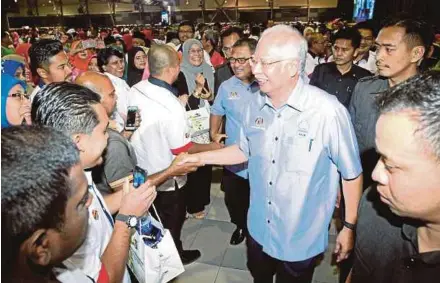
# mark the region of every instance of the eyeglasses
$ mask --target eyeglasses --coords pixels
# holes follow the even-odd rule
[[[189,53],[192,55],[200,54],[204,52],[203,51],[202,49],[196,49],[198,50],[191,49],[193,50],[189,50]]]
[[[250,58],[251,57],[247,58],[238,58],[230,57],[229,59],[228,57],[228,62],[232,64],[236,62],[238,62],[240,64],[245,64]]]
[[[13,93],[8,96],[10,97],[24,99],[30,100],[28,99],[30,99],[30,95],[26,93],[22,93],[18,92],[17,93]]]
[[[177,32],[182,33],[190,34],[194,32],[191,30],[180,30]]]
[[[256,67],[260,62],[263,68],[267,68],[274,64],[284,61],[298,59],[296,58],[292,58],[294,57],[282,59],[276,60],[271,61],[270,59],[263,59],[258,60],[254,57],[251,57],[249,62],[250,62],[251,67]]]

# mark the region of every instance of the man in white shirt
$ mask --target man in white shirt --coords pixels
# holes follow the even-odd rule
[[[369,71],[374,74],[378,73],[377,72],[376,59],[376,52],[370,50],[373,46],[375,40],[373,28],[369,22],[359,22],[354,28],[360,32],[362,38],[360,47],[358,50],[358,55],[355,59],[353,63]]]
[[[168,167],[177,155],[183,152],[195,153],[221,147],[219,143],[203,144],[192,143],[187,121],[186,112],[176,95],[177,90],[171,86],[178,76],[180,69],[178,54],[173,48],[167,45],[155,45],[149,50],[148,62],[150,73],[150,78],[133,86],[131,90],[129,105],[139,107],[142,121],[141,125],[131,138],[131,143],[135,150],[139,166],[146,170],[149,174],[153,174]],[[183,188],[186,183],[186,176],[170,178],[158,187],[158,194],[155,205],[165,227],[169,229],[184,264],[188,264],[200,257],[200,252],[196,250],[183,250],[180,238],[181,230],[186,216]]]
[[[30,68],[33,75],[39,77],[38,85],[34,89],[31,94],[30,99],[32,101],[38,91],[45,85],[54,82],[61,82],[65,81],[70,82],[72,77],[72,69],[69,61],[69,57],[63,49],[63,46],[61,42],[57,40],[47,39],[42,39],[31,45],[29,50]]]
[[[310,37],[308,41],[308,51],[305,66],[305,76],[310,77],[313,72],[315,67],[320,64],[325,62],[325,57],[324,59],[325,51],[325,47],[326,41],[324,37],[321,33],[313,33]]]
[[[156,195],[155,186],[150,186],[148,182],[137,189],[133,189],[123,194],[119,211],[115,223],[102,196],[93,183],[91,177],[91,173],[86,171],[89,191],[92,197],[88,218],[89,226],[86,239],[78,250],[64,263],[68,266],[72,266],[82,270],[85,274],[97,281],[104,276],[108,275],[110,282],[130,282],[126,266],[127,262],[130,241],[131,229],[136,227],[133,223],[141,216],[147,212]],[[32,121],[37,124],[53,127],[63,132],[71,137],[80,153],[80,162],[83,169],[89,169],[103,162],[102,154],[107,145],[108,134],[107,129],[109,122],[105,109],[100,103],[100,97],[95,93],[84,87],[68,83],[50,84],[37,94],[33,102]],[[121,217],[128,220],[120,221]]]

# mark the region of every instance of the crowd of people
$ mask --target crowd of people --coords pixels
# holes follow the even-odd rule
[[[353,24],[337,21],[327,24],[303,23],[246,26],[193,24],[187,20],[168,30],[146,27],[114,27],[110,29],[26,29],[2,32],[1,116],[2,218],[2,279],[6,282],[135,282],[127,266],[131,235],[138,219],[151,212],[153,203],[165,228],[169,230],[183,265],[197,261],[203,251],[183,249],[181,238],[182,227],[187,218],[203,219],[210,197],[213,165],[223,166],[222,187],[231,221],[236,226],[229,243],[236,246],[246,240],[248,268],[256,283],[279,282],[312,282],[313,273],[328,245],[330,223],[336,208],[341,219],[334,253],[340,266],[340,282],[436,282],[440,269],[440,38],[433,27],[421,21],[407,17],[390,19],[377,28],[370,21]],[[209,126],[196,134],[187,116],[195,111],[208,114]],[[147,171],[148,181],[135,189],[132,185],[136,165]]]

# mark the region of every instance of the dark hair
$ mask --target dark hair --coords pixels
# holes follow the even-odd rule
[[[357,23],[353,28],[359,31],[361,29],[369,30],[371,31],[373,36],[376,37],[377,35],[377,30],[375,26],[371,20],[367,20],[369,21],[365,21]]]
[[[217,31],[210,29],[206,30],[205,30],[203,34],[206,40],[209,41],[214,48],[214,50],[217,46],[219,42],[219,35]]]
[[[237,27],[230,27],[221,33],[221,39],[231,36],[234,32],[235,33],[240,37],[238,38],[243,38],[243,30],[241,28]]]
[[[171,40],[176,39],[178,39],[178,34],[176,32],[172,31],[168,31],[166,34],[166,43],[172,42],[171,41]]]
[[[99,68],[101,72],[104,72],[103,67],[102,69],[103,66],[108,64],[109,62],[110,57],[115,56],[121,59],[124,59],[124,56],[120,51],[113,47],[107,47],[105,48],[100,50],[97,55],[97,63]]]
[[[195,31],[194,25],[189,21],[183,21],[181,22],[180,23],[178,27],[178,32],[179,32],[181,27],[184,26],[190,26],[192,29],[193,34]]]
[[[434,33],[432,27],[425,22],[413,19],[402,19],[396,18],[398,19],[391,19],[385,22],[383,28],[392,27],[400,27],[405,29],[405,35],[404,39],[408,47],[412,48],[416,46],[425,46],[425,55],[428,53],[429,49],[433,42],[434,38]]]
[[[340,29],[332,38],[332,42],[333,44],[335,43],[337,39],[343,39],[350,40],[351,42],[352,47],[355,49],[359,48],[361,43],[362,38],[361,35],[358,30],[351,28]]]
[[[30,65],[30,69],[33,75],[36,76],[38,68],[43,68],[43,65],[49,65],[49,60],[55,56],[59,53],[63,51],[63,47],[62,43],[58,40],[48,39],[42,39],[34,43],[33,43],[29,50]]]
[[[99,123],[97,115],[92,106],[96,104],[100,103],[100,96],[87,88],[75,84],[64,82],[59,83],[52,83],[46,86],[40,91],[36,95],[32,103],[31,111],[31,115],[33,123],[53,127],[69,135],[81,133],[84,134],[90,134]]]
[[[2,266],[5,272],[10,272],[17,258],[21,244],[37,230],[43,228],[62,229],[67,201],[71,193],[71,185],[69,181],[69,171],[74,165],[79,164],[79,153],[71,138],[56,130],[48,127],[34,126],[14,126],[2,130],[1,139],[1,168],[2,172],[1,176],[2,188],[1,192],[2,242]],[[2,279],[6,275],[2,274]]]
[[[406,81],[401,83],[378,95],[376,99],[379,109],[380,114],[401,111],[407,109],[415,110],[420,116],[418,131],[420,131],[425,139],[429,142],[436,157],[440,161],[440,76],[440,72],[436,71],[430,71],[411,78]]]
[[[251,29],[251,35],[256,36],[260,36],[261,30],[259,26],[253,26]]]
[[[235,42],[235,43],[232,47],[232,48],[239,47],[243,47],[247,46],[250,50],[252,54],[255,52],[257,44],[257,42],[255,39],[249,38],[242,38]]]

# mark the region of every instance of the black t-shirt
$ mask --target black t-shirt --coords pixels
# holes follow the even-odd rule
[[[311,76],[310,82],[309,84],[320,88],[331,94],[336,96],[341,103],[348,109],[352,93],[359,79],[372,75],[370,72],[360,67],[353,64],[353,65],[349,72],[342,75],[337,68],[335,62],[326,63],[316,66]]]
[[[418,253],[417,228],[420,224],[412,220],[403,218],[393,214],[390,210],[380,199],[375,186],[365,191],[360,203],[359,212],[359,217],[356,232],[356,239],[354,251],[354,263],[352,273],[352,283],[419,283],[430,283],[439,282],[440,270],[440,251],[422,253]]]

